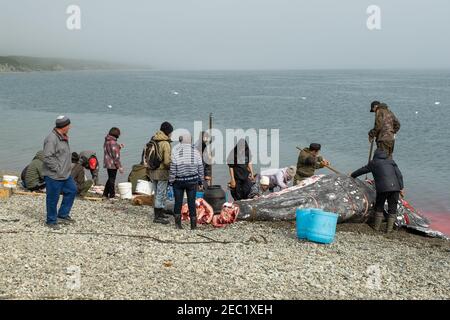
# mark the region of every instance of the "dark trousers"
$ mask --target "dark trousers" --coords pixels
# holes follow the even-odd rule
[[[115,196],[115,182],[118,169],[107,169],[108,177],[108,179],[105,185],[103,196],[109,198],[114,198]]]
[[[38,185],[32,188],[28,188],[29,191],[38,191],[42,190],[46,188],[46,186],[45,182],[43,183]]]
[[[387,192],[377,193],[376,196],[376,202],[375,204],[376,212],[383,212],[384,210],[384,205],[387,200],[388,204],[388,213],[390,217],[396,217],[397,213],[397,207],[399,199],[399,192],[395,191],[393,192]]]
[[[98,185],[98,177],[99,169],[97,168],[93,170],[90,170],[91,175],[94,185]]]
[[[246,180],[235,180],[236,182],[236,187],[234,188],[230,188],[230,192],[234,200],[238,201],[239,200],[244,200],[249,198],[250,190],[251,192],[252,182],[248,179]]]
[[[78,191],[78,195],[81,197],[85,197],[92,185],[94,184],[92,180],[86,180],[85,182],[78,186],[77,187]]]
[[[186,191],[187,196],[187,200],[189,211],[189,217],[196,217],[196,206],[195,202],[196,196],[196,191],[197,185],[194,183],[185,182],[181,181],[176,181],[173,185],[174,196],[175,200],[174,209],[174,216],[181,215],[181,208],[182,208],[184,192]]]
[[[46,224],[57,224],[57,217],[66,218],[70,215],[70,211],[77,193],[77,188],[72,176],[65,180],[55,180],[45,176],[46,188],[46,199],[47,217]],[[59,210],[57,209],[59,198],[61,192],[63,195],[63,199],[60,206]]]

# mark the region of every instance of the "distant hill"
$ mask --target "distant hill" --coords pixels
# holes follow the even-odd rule
[[[54,58],[24,57],[26,56],[0,56],[0,72],[20,72],[43,71],[81,70],[104,70],[121,69],[138,68],[138,66],[133,66],[103,62],[96,61]]]

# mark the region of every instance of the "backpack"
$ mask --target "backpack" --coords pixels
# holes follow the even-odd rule
[[[151,170],[155,170],[159,168],[162,162],[162,156],[159,147],[158,142],[152,139],[145,145],[142,155],[142,164]]]

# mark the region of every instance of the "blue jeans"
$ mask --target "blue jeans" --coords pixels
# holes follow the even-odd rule
[[[174,215],[181,215],[181,208],[182,208],[184,192],[186,191],[187,196],[187,200],[189,211],[189,217],[196,217],[196,203],[195,205],[197,184],[193,183],[189,183],[181,181],[176,181],[173,185],[174,195],[175,200],[174,209]]]
[[[165,208],[166,198],[167,200],[167,195],[168,181],[160,180],[155,180],[151,183],[153,184],[153,189],[155,193],[154,200],[155,198],[154,208],[161,209]]]
[[[57,217],[66,218],[70,215],[70,211],[72,207],[75,198],[77,194],[77,188],[72,176],[65,180],[55,180],[45,176],[46,188],[46,192],[47,220],[47,224],[57,224]],[[63,195],[63,199],[59,210],[58,212],[57,208],[59,197],[62,191]]]

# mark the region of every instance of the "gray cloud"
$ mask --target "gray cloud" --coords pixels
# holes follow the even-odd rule
[[[422,0],[379,0],[375,1],[353,0],[340,1],[330,0],[303,1],[299,0],[152,0],[118,1],[94,0],[18,0],[14,1],[0,0],[0,54],[80,58],[144,64],[161,69],[286,69],[309,68],[449,68],[450,44],[447,39],[450,31],[450,2],[443,0],[426,1]],[[66,7],[71,4],[80,5],[82,13],[82,30],[69,32],[66,27]],[[382,8],[382,31],[369,31],[366,27],[366,8],[373,3]]]

